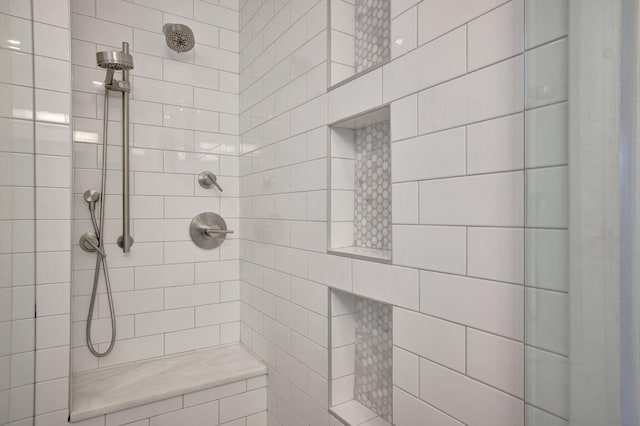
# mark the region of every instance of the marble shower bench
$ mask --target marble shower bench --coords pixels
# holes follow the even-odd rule
[[[70,422],[89,425],[115,426],[150,418],[149,425],[190,424],[221,424],[241,418],[253,419],[251,424],[266,425],[266,366],[240,343],[226,346],[97,370],[73,375]],[[211,423],[212,416],[218,423]]]

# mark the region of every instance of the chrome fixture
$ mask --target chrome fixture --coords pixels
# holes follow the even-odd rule
[[[223,190],[217,182],[217,176],[213,173],[209,171],[202,171],[198,177],[198,181],[201,187],[205,189],[209,189],[215,186],[221,193]]]
[[[235,231],[227,229],[227,224],[221,216],[215,213],[209,212],[205,212],[196,216],[192,221],[189,228],[189,232],[192,240],[195,244],[201,248],[209,250],[219,247],[225,240],[228,234],[233,234]]]
[[[122,93],[122,161],[123,181],[122,185],[123,201],[123,236],[118,238],[118,245],[122,248],[124,253],[129,253],[134,240],[130,235],[129,178],[129,94],[131,90],[131,85],[129,81],[129,72],[133,67],[133,59],[129,52],[129,43],[122,42],[122,51],[115,51],[97,52],[96,57],[98,66],[107,70],[105,81],[102,151],[101,178],[101,190],[90,189],[84,192],[84,199],[87,203],[92,222],[93,232],[86,232],[80,239],[80,247],[87,252],[96,253],[96,263],[86,328],[86,335],[87,345],[91,353],[97,357],[105,357],[114,349],[116,337],[116,321],[105,248],[104,243],[105,200],[106,190],[108,118],[110,91]],[[103,352],[99,352],[94,348],[91,338],[91,329],[97,294],[97,289],[101,267],[103,271],[110,312],[111,326],[111,339],[108,348]],[[122,80],[114,79],[115,71],[122,71]],[[99,216],[96,216],[96,203],[100,203]]]
[[[130,248],[134,241],[130,234],[130,215],[129,150],[129,94],[131,87],[129,80],[129,72],[133,67],[133,58],[129,53],[129,46],[128,42],[122,42],[122,52],[114,51],[98,52],[96,55],[98,66],[107,70],[107,75],[105,81],[105,89],[104,134],[103,138],[104,152],[103,159],[106,155],[106,145],[108,125],[108,113],[109,91],[121,92],[122,96],[122,175],[123,213],[123,232],[116,242],[125,254],[130,252]],[[122,71],[122,81],[113,78],[115,71]],[[103,160],[103,183],[106,175],[106,164]],[[102,194],[106,193],[102,188]]]
[[[167,46],[178,53],[187,52],[193,48],[195,44],[195,38],[192,30],[188,26],[183,24],[168,23],[163,25],[163,33],[164,31]]]

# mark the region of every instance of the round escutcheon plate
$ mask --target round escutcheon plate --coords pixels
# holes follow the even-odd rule
[[[192,240],[195,244],[201,248],[209,250],[218,247],[225,241],[227,234],[234,232],[227,229],[227,224],[221,216],[215,213],[209,212],[199,213],[192,221],[189,228],[189,232]]]

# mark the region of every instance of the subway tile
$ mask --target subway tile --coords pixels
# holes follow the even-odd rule
[[[262,411],[266,410],[266,388],[261,388],[234,396],[227,397],[220,400],[220,422],[226,422],[237,418],[242,417]]]
[[[475,124],[467,127],[466,164],[468,174],[478,174],[514,170],[523,168],[524,146],[523,135],[525,122],[522,114],[516,114]],[[527,126],[529,126],[529,117],[527,117]]]
[[[433,316],[506,337],[517,340],[522,340],[524,336],[524,323],[523,288],[520,286],[432,272],[421,271],[420,280],[420,311]]]
[[[49,381],[40,382],[35,384],[35,390],[38,396],[35,401],[35,414],[38,415],[55,411],[66,409],[68,404],[68,400],[69,378],[66,377]]]
[[[33,3],[33,20],[65,28],[69,28],[69,2],[66,0],[56,0],[52,1],[46,0],[35,0]]]
[[[317,253],[310,252],[308,255],[308,278],[313,281],[333,287],[339,288],[345,290],[351,290],[352,284],[351,259]]]
[[[564,36],[568,35],[569,19],[569,6],[567,0],[526,0],[525,4],[526,8],[525,13],[526,48],[531,48]]]
[[[182,62],[174,61],[167,59],[162,59],[164,80],[182,84],[197,86],[210,89],[218,89],[218,78],[219,72],[210,68],[196,65],[188,64]]]
[[[418,48],[384,66],[383,70],[384,82],[384,102],[388,102],[436,85],[466,73],[466,40],[467,36],[465,28],[461,28],[424,46]]]
[[[391,138],[392,141],[396,141],[417,136],[417,95],[413,94],[395,101],[390,104],[390,116]]]
[[[533,426],[568,426],[569,422],[554,415],[542,410],[527,404],[525,407],[525,424]]]
[[[527,227],[552,228],[568,228],[569,204],[569,196],[568,198],[569,185],[568,166],[526,170],[526,196],[527,200],[526,223]]]
[[[466,339],[465,330],[463,326],[412,311],[393,307],[393,339],[395,345],[438,363],[464,373],[466,367],[465,352]]]
[[[116,412],[107,415],[105,426],[118,426],[127,423],[172,411],[182,409],[182,396],[171,398]]]
[[[170,287],[165,289],[165,309],[183,308],[187,307],[218,303],[220,300],[220,285],[217,283],[206,283],[208,284],[191,285],[175,287]]]
[[[168,309],[156,312],[144,313],[135,315],[135,333],[136,337],[140,337],[148,335],[157,334],[192,328],[194,327],[194,312],[193,308],[186,308],[182,309]]]
[[[195,392],[184,394],[184,404],[185,408],[202,404],[207,402],[221,399],[233,395],[244,393],[246,390],[246,380],[242,380]]]
[[[31,88],[0,83],[0,97],[5,100],[0,107],[0,117],[23,119],[33,119],[33,89]]]
[[[418,271],[413,269],[381,264],[373,262],[353,260],[353,289],[354,293],[391,304],[417,310],[418,308]]]
[[[32,33],[32,25],[30,20],[4,14],[0,14],[0,47],[5,49],[18,50],[25,53],[29,53],[33,52]],[[8,40],[16,41],[20,44],[13,43],[9,43]],[[20,48],[15,49],[16,45]]]
[[[96,17],[102,20],[116,22],[133,27],[153,31],[159,31],[162,26],[162,13],[159,11],[127,2],[114,2],[107,0],[97,0],[96,5]]]
[[[164,353],[166,355],[172,354],[220,345],[220,328],[217,324],[212,326],[201,327],[174,332],[165,334]]]
[[[513,0],[470,22],[468,26],[468,37],[469,43],[468,50],[469,59],[468,69],[473,70],[497,62],[523,52],[524,40],[524,6],[525,0]]]
[[[33,124],[29,121],[0,118],[0,132],[6,136],[0,143],[0,151],[19,153],[34,153],[34,148],[36,152],[44,154],[54,154],[58,153],[57,147],[62,155],[68,155],[69,151],[68,147],[64,150],[56,137],[45,138],[51,141],[51,152],[39,149],[34,144]],[[66,131],[68,137],[68,126],[63,126]],[[67,139],[64,139],[65,144],[68,146]],[[55,135],[57,132],[50,132]]]
[[[415,354],[404,350],[394,345],[393,350],[393,385],[398,387],[415,396],[419,396],[419,357]]]
[[[528,229],[525,232],[525,273],[525,284],[528,286],[566,292],[569,290],[569,240],[568,231],[562,230]]]
[[[392,144],[392,182],[402,182],[406,181],[430,179],[444,177],[465,175],[465,147],[466,133],[464,127],[396,142]]]
[[[527,74],[526,83],[526,107],[531,108],[538,107],[567,100],[569,87],[568,78],[568,44],[567,39],[563,39],[529,51],[525,54]]]
[[[237,114],[239,109],[237,95],[228,93],[200,88],[196,87],[194,90],[195,102],[196,107],[208,110]]]
[[[522,172],[513,172],[427,181],[420,182],[420,223],[434,225],[468,225],[491,226],[522,226],[524,219],[524,177]]]
[[[434,39],[461,25],[466,23],[498,6],[504,2],[504,0],[482,0],[474,1],[470,3],[464,0],[453,0],[444,2],[439,0],[428,0],[418,4],[418,23],[419,27],[418,40],[419,45]]]
[[[524,233],[523,229],[503,228],[468,228],[468,235],[467,239],[468,251],[467,274],[471,276],[520,284],[524,284]]]
[[[426,90],[418,94],[419,118],[418,116],[419,133],[428,133],[511,114],[521,111],[524,105],[523,68],[524,64],[522,55],[463,76]]]
[[[550,166],[567,164],[568,160],[568,103],[560,103],[530,110],[525,113],[525,145],[526,149],[525,154],[525,162],[527,168]]]
[[[193,106],[193,88],[190,86],[138,77],[136,80],[132,90],[133,96],[136,100],[140,100],[188,107]]]
[[[414,7],[398,16],[394,17],[391,22],[391,54],[392,58],[396,58],[399,56],[416,48],[417,44],[417,7]]]
[[[522,426],[524,421],[524,405],[523,401],[453,371],[421,358],[420,365],[420,398],[435,407],[466,423],[489,426]],[[486,409],[492,407],[491,411]]]
[[[193,18],[193,4],[188,4],[180,0],[135,0],[134,3],[142,5],[147,7],[157,9],[169,13],[182,16],[188,18]]]
[[[429,424],[436,424],[444,426],[462,426],[463,424],[441,411],[396,387],[393,390],[394,424],[398,426],[413,426],[424,423]]]
[[[526,347],[525,358],[526,367],[525,374],[527,378],[525,391],[527,396],[527,402],[548,412],[565,419],[569,418],[570,413],[569,374],[569,359],[565,357],[531,347]]]
[[[35,89],[35,117],[37,121],[42,121],[63,124],[69,124],[71,115],[71,98],[70,94],[41,89]]]
[[[209,46],[201,45],[195,52],[195,64],[224,71],[237,73],[239,70],[239,66],[238,53]]]
[[[195,268],[195,275],[196,283],[201,283],[215,281],[227,281],[239,279],[239,262],[236,260],[225,260],[217,262],[206,262],[196,263]]]
[[[218,401],[212,401],[203,404],[164,414],[152,417],[149,420],[149,426],[170,426],[182,423],[187,423],[194,426],[203,426],[211,424],[211,419],[217,419],[218,415]]]
[[[569,355],[569,298],[567,294],[563,293],[544,290],[527,288],[525,292],[526,327],[525,338],[525,342],[529,345],[534,346],[540,349],[544,349],[558,354]]]
[[[464,273],[466,266],[466,228],[457,227],[416,226],[403,225],[395,225],[392,230],[393,242],[394,264],[453,273]]]
[[[70,58],[70,30],[50,25],[34,22],[33,26],[34,36],[34,53],[37,55],[45,56],[67,61],[68,62]],[[70,80],[67,75],[64,80]]]
[[[119,24],[74,13],[71,13],[71,35],[72,39],[76,39],[108,46],[120,46],[123,41],[131,44],[133,40],[133,33],[132,28]]]
[[[467,375],[520,398],[524,398],[524,344],[471,329],[467,329]]]
[[[197,328],[198,327],[210,325],[227,323],[241,320],[240,319],[240,303],[236,301],[232,302],[220,303],[196,307],[195,314]]]
[[[342,119],[364,112],[378,106],[382,103],[382,84],[383,80],[382,69],[377,69],[366,74],[330,92],[328,96],[328,118],[329,122],[333,122]]]
[[[296,277],[292,277],[291,282],[291,300],[295,303],[322,315],[327,315],[328,307],[328,295],[326,286],[314,283],[313,282]]]
[[[198,0],[195,0],[194,9],[194,13],[195,19],[205,22],[209,24],[236,31],[239,31],[239,25],[238,14],[232,10],[225,8],[213,5],[209,3]]]

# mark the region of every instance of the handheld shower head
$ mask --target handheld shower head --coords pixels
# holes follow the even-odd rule
[[[188,26],[181,24],[176,24],[168,23],[163,26],[163,31],[165,35],[167,46],[178,53],[190,51],[195,46],[195,38],[192,30]]]
[[[107,76],[105,81],[108,86],[113,80],[114,71],[127,71],[134,68],[132,55],[128,54],[128,46],[123,45],[123,51],[104,51],[96,53],[97,64],[99,67],[107,70]]]

